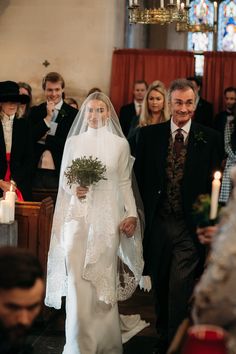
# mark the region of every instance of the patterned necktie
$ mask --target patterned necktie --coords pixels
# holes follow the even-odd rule
[[[177,131],[176,135],[175,136],[174,145],[174,149],[177,159],[180,155],[180,153],[184,145],[184,135],[182,133],[182,129],[179,128]]]

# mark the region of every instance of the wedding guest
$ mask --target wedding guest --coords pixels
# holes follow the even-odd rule
[[[137,116],[133,117],[130,127],[128,137],[127,137],[130,144],[131,152],[134,157],[135,153],[136,144],[138,139],[140,128],[149,125],[158,124],[164,122],[169,119],[168,108],[166,94],[166,90],[164,84],[160,81],[154,81],[148,88],[143,101],[141,113],[139,117]]]
[[[34,156],[34,174],[33,187],[46,189],[48,188],[58,188],[58,183],[61,161],[66,138],[77,112],[77,110],[63,101],[62,96],[64,92],[65,83],[63,78],[58,72],[50,72],[43,78],[42,85],[46,100],[41,105],[32,107],[29,116],[29,120],[31,124],[35,155]]]
[[[147,83],[143,80],[138,80],[134,83],[133,92],[133,98],[134,96],[133,102],[130,103],[121,107],[119,119],[120,119],[120,124],[123,132],[126,137],[128,136],[131,122],[134,117],[139,117],[141,113],[142,104],[147,88]]]
[[[64,100],[64,102],[71,106],[72,107],[78,110],[79,110],[79,106],[78,103],[74,98],[70,97],[66,97]]]
[[[28,95],[29,97],[29,102],[25,104],[21,104],[19,110],[19,116],[22,117],[28,118],[28,117],[32,103],[32,89],[30,85],[28,83],[24,82],[18,82],[20,93],[21,94]]]
[[[202,82],[201,78],[194,76],[192,77],[188,77],[187,80],[191,81],[194,86],[195,91],[196,95],[196,108],[192,119],[193,119],[198,123],[202,124],[209,127],[213,127],[213,107],[212,103],[209,102],[201,97]]]
[[[231,86],[232,87],[227,87],[224,91],[224,98],[225,110],[217,114],[214,121],[214,126],[217,130],[221,132],[221,133],[224,138],[224,132],[226,123],[228,119],[232,120],[234,113],[234,109],[236,105],[236,88]]]
[[[32,151],[31,136],[28,121],[24,118],[19,118],[18,111],[20,104],[27,104],[29,101],[29,96],[24,94],[20,94],[19,90],[19,86],[16,82],[10,81],[0,82],[0,189],[1,187],[0,196],[9,190],[13,186],[12,179],[18,187],[16,189],[18,200],[32,200],[31,190],[32,182]]]
[[[100,88],[96,87],[92,87],[88,92],[87,97],[91,94],[97,92],[102,92],[102,90]]]
[[[105,94],[96,92],[89,96],[84,102],[69,133],[65,146],[61,169],[59,189],[53,223],[48,262],[46,305],[60,308],[62,295],[66,295],[66,343],[62,354],[84,354],[105,353],[122,354],[122,349],[120,322],[117,301],[124,300],[132,294],[140,279],[143,267],[140,229],[137,220],[137,211],[132,191],[130,178],[132,165],[128,142],[124,137],[116,114],[110,100]],[[106,168],[105,176],[94,185],[86,186],[81,181],[80,185],[75,183],[70,187],[65,172],[75,159],[86,158],[97,158]]]
[[[151,276],[156,298],[157,336],[158,334],[157,353],[165,353],[169,343],[172,339],[179,325],[188,313],[188,305],[196,279],[202,269],[204,258],[204,247],[198,242],[193,217],[193,205],[199,194],[211,193],[211,185],[213,172],[219,169],[221,162],[222,150],[220,134],[212,129],[203,126],[192,120],[196,101],[196,95],[194,87],[190,81],[183,79],[172,81],[169,89],[168,100],[172,120],[160,124],[152,125],[141,128],[136,151],[135,171],[140,192],[144,206],[146,225],[144,240],[144,255],[146,270]]]
[[[44,294],[44,285],[43,272],[38,260],[29,251],[18,248],[10,247],[1,247],[0,250],[0,354],[28,354],[33,353],[31,346],[27,344],[27,336],[29,331],[40,312],[42,307],[42,302]]]

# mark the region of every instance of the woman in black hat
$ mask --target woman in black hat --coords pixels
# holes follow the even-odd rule
[[[12,181],[14,181],[17,187],[16,192],[19,200],[31,200],[31,171],[32,155],[31,138],[27,120],[23,118],[18,119],[18,109],[20,104],[26,104],[29,100],[29,96],[19,93],[19,86],[16,82],[10,81],[5,81],[0,83],[0,196],[10,189],[12,185]]]

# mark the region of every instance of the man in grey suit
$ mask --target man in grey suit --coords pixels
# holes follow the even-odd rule
[[[169,90],[168,98],[171,115],[171,120],[161,124],[148,126],[141,129],[136,154],[135,171],[144,206],[146,222],[146,227],[144,239],[144,255],[146,266],[146,273],[151,274],[156,300],[157,329],[158,339],[157,353],[165,353],[169,343],[173,337],[179,325],[188,313],[188,305],[195,281],[201,267],[204,255],[203,246],[198,241],[192,215],[192,207],[198,195],[211,192],[211,183],[214,171],[219,169],[223,152],[219,133],[211,129],[196,123],[191,119],[194,113],[196,96],[192,82],[183,79],[173,81]]]

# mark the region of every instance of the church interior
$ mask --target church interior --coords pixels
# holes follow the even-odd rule
[[[91,89],[97,88],[109,97],[119,118],[122,107],[133,101],[133,89],[136,82],[146,82],[148,86],[157,80],[163,82],[167,90],[173,80],[184,78],[197,77],[201,83],[200,96],[212,104],[212,127],[217,114],[226,109],[224,97],[226,88],[230,87],[235,94],[234,116],[236,120],[236,0],[213,1],[209,0],[187,0],[181,3],[177,0],[52,0],[0,0],[0,7],[1,81],[10,81],[29,84],[32,90],[32,99],[31,106],[37,106],[45,101],[42,79],[50,72],[60,73],[65,81],[62,99],[73,98],[79,110]],[[57,186],[41,187],[35,186],[30,200],[16,202],[14,223],[0,222],[0,246],[11,245],[30,250],[39,260],[46,275],[48,254],[57,192]],[[144,291],[138,286],[132,297],[125,301],[119,303],[119,313],[125,315],[139,314],[145,322],[142,330],[122,345],[124,354],[138,354],[165,353],[156,350],[156,324],[154,290]],[[33,354],[61,354],[65,343],[65,302],[59,311],[43,305],[42,312],[35,322],[28,339],[29,343],[33,346]],[[183,341],[186,337],[186,328],[180,329],[167,354],[190,353],[182,351]],[[144,9],[157,10],[163,15],[165,10],[171,16],[164,24],[156,17],[150,19]],[[84,352],[80,354],[117,354],[112,352]],[[174,19],[174,10],[178,12],[178,19]],[[183,18],[189,10],[188,18]]]

